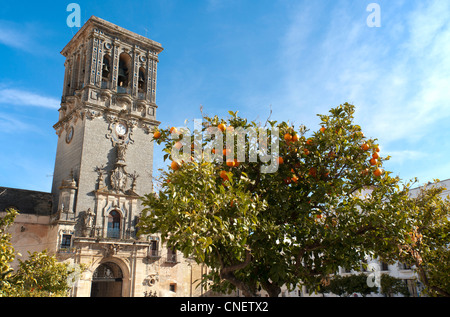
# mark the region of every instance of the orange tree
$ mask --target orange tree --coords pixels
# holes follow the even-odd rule
[[[271,151],[279,166],[275,172],[263,173],[261,168],[275,161],[251,160],[251,149],[275,150],[275,143],[268,142],[265,148],[247,136],[243,144],[225,145],[238,153],[240,146],[246,149],[245,160],[230,157],[226,147],[209,147],[217,138],[197,138],[180,129],[160,129],[153,135],[157,143],[165,145],[165,159],[172,160],[170,169],[162,172],[161,191],[143,196],[144,209],[139,222],[140,234],[159,233],[169,247],[179,250],[185,255],[207,265],[210,269],[203,282],[208,282],[215,291],[225,292],[238,288],[247,296],[253,296],[262,288],[271,296],[278,296],[284,284],[291,290],[300,283],[314,290],[341,266],[347,268],[358,267],[365,254],[376,256],[398,250],[398,232],[408,230],[401,224],[407,222],[396,210],[395,206],[405,200],[404,190],[399,187],[399,179],[382,170],[382,164],[389,157],[381,157],[376,139],[366,138],[358,125],[353,122],[354,106],[346,103],[330,110],[328,115],[319,115],[321,122],[319,131],[311,132],[303,125],[296,128],[286,122],[269,121],[262,127],[231,112],[229,119],[203,116],[202,133],[215,126],[226,136],[240,128],[257,129],[259,135],[278,141],[278,153]],[[174,156],[174,148],[186,154],[182,160]],[[211,152],[216,155],[214,160],[206,159]],[[201,147],[203,152],[190,152]]]
[[[7,230],[13,223],[18,211],[14,209],[7,209],[5,213],[0,219],[0,297],[60,297],[67,296],[71,287],[70,283],[75,282],[72,277],[75,270],[69,267],[67,263],[59,263],[54,255],[50,255],[47,251],[29,253],[28,259],[24,261],[18,259],[19,265],[15,271],[10,265],[16,257],[16,253],[14,248],[11,243],[11,235]],[[82,266],[79,271],[81,272],[86,268]]]
[[[424,292],[430,296],[439,296],[450,297],[450,197],[443,198],[443,193],[447,188],[438,185],[437,180],[435,184],[426,185],[419,190],[417,195],[408,198],[401,209],[408,219],[409,225],[408,231],[403,231],[403,235],[400,240],[400,252],[390,254],[389,260],[396,260],[409,265],[415,269],[420,280],[425,287]]]

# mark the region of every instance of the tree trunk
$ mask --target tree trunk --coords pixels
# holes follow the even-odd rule
[[[278,297],[281,292],[281,287],[276,284],[272,283],[268,282],[270,281],[264,281],[266,282],[261,282],[263,289],[267,291],[269,295],[269,297]]]
[[[221,274],[221,278],[225,279],[233,285],[240,290],[241,290],[245,297],[256,297],[255,290],[251,286],[240,280],[236,278],[232,272],[224,274]]]
[[[223,266],[220,272],[220,277],[228,281],[237,288],[241,290],[245,297],[256,297],[255,291],[256,292],[255,288],[242,281],[235,277],[234,272],[240,269],[244,268],[251,263],[251,254],[249,250],[246,250],[246,257],[244,262],[229,266]],[[223,264],[220,254],[218,253],[219,261]]]
[[[428,278],[425,271],[421,265],[416,260],[416,265],[418,268],[419,275],[420,279],[425,286],[433,290],[442,296],[446,297],[450,297],[450,294],[445,291],[439,287],[430,285]]]

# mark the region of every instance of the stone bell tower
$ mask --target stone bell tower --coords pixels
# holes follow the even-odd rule
[[[160,124],[156,119],[157,106],[155,102],[158,56],[163,50],[160,44],[96,17],[91,17],[75,35],[61,52],[65,59],[65,74],[59,118],[54,127],[58,138],[53,180],[52,193],[39,193],[14,189],[5,189],[8,196],[0,202],[0,206],[16,204],[28,213],[22,215],[20,225],[15,227],[15,237],[22,251],[39,251],[46,249],[73,270],[68,281],[71,297],[88,297],[196,296],[205,295],[207,291],[204,287],[196,288],[197,281],[208,270],[162,242],[160,234],[148,235],[137,235],[138,218],[143,210],[138,197],[152,192],[153,144],[153,129]]]
[[[153,154],[152,131],[159,123],[156,119],[156,86],[158,55],[163,49],[158,43],[93,16],[84,25],[63,49],[61,54],[66,57],[64,83],[58,122],[54,125],[58,138],[52,190],[55,222],[64,225],[64,234],[72,236],[72,244],[78,237],[93,238],[135,239],[136,234],[136,224],[141,208],[138,197],[152,191],[152,176]]]

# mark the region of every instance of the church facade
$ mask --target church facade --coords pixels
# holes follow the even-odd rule
[[[158,236],[137,236],[138,219],[143,207],[140,203],[139,196],[152,192],[152,177],[153,155],[152,130],[160,124],[156,119],[156,91],[158,56],[163,50],[161,44],[93,16],[84,25],[64,48],[61,53],[66,58],[62,97],[58,120],[54,126],[58,139],[51,194],[8,188],[3,188],[1,211],[13,206],[20,211],[13,228],[13,244],[17,251],[25,255],[30,251],[40,251],[46,249],[57,256],[59,260],[68,262],[75,266],[85,265],[88,269],[79,276],[71,291],[71,296],[198,296],[204,294],[203,289],[196,287],[198,280],[207,269],[163,246]]]

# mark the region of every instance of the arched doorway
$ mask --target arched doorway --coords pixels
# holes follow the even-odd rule
[[[91,297],[122,297],[122,291],[123,275],[122,271],[118,265],[112,262],[107,262],[102,264],[94,271],[92,279]]]

